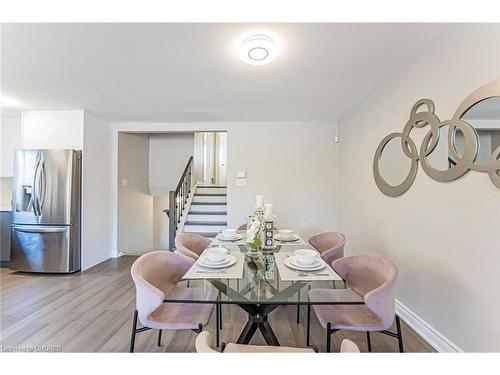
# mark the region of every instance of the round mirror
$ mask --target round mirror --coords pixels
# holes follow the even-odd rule
[[[474,164],[485,164],[489,162],[492,154],[500,145],[500,96],[495,96],[483,100],[476,103],[472,106],[462,115],[461,120],[466,122],[476,129],[478,140],[478,150]],[[464,135],[456,131],[453,135],[454,143],[456,150],[459,155],[463,155],[464,146]]]
[[[412,160],[405,155],[402,149],[401,141],[401,137],[395,137],[388,141],[384,148],[383,148],[379,162],[379,169],[381,177],[385,180],[386,183],[392,186],[396,186],[402,183],[407,178],[412,162]]]

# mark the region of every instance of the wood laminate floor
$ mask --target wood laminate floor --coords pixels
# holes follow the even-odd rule
[[[87,271],[71,275],[39,275],[14,272],[6,268],[0,268],[0,350],[6,351],[21,347],[58,346],[65,352],[128,352],[132,316],[135,306],[135,292],[129,269],[136,257],[122,257],[104,262]],[[195,333],[188,331],[163,331],[162,346],[156,346],[157,332],[152,330],[137,334],[136,343],[136,352],[194,352]],[[279,307],[270,315],[269,320],[282,346],[305,346],[305,323],[306,307],[302,307],[301,324],[295,323],[296,311],[295,306]],[[246,315],[238,306],[224,306],[224,325],[221,333],[223,342],[235,342],[246,321]],[[402,321],[404,345],[407,352],[430,352],[435,350]],[[332,351],[338,351],[342,338],[348,338],[356,342],[362,351],[367,351],[366,334],[354,332],[338,332],[332,335]],[[376,352],[398,352],[397,340],[379,333],[372,333],[372,350]],[[325,332],[312,314],[311,344],[325,351]],[[258,332],[251,344],[266,344]],[[215,324],[213,313],[207,329],[213,333]]]

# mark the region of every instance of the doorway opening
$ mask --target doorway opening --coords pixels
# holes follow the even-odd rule
[[[195,132],[194,139],[194,166],[196,181],[198,185],[207,185],[226,186],[227,182],[227,132]]]

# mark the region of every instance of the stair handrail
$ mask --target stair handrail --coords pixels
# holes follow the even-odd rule
[[[193,180],[192,176],[193,168],[193,156],[191,156],[188,161],[175,190],[169,191],[169,209],[163,211],[166,212],[169,218],[169,250],[173,251],[175,247],[175,240],[176,234],[185,206],[187,202],[193,186]]]

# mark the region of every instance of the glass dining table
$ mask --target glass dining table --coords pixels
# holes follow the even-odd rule
[[[237,341],[240,344],[248,344],[258,329],[268,345],[280,345],[268,320],[268,315],[281,305],[296,305],[298,309],[302,305],[358,305],[364,303],[363,298],[350,289],[340,277],[336,280],[309,280],[308,273],[297,273],[296,279],[285,281],[279,271],[277,265],[278,254],[285,257],[293,254],[295,250],[305,248],[312,248],[303,241],[298,244],[287,243],[277,244],[273,250],[265,251],[260,255],[256,256],[247,255],[247,247],[241,243],[226,243],[216,240],[207,247],[224,247],[232,254],[240,253],[238,258],[244,264],[241,278],[224,278],[225,273],[206,273],[207,277],[183,278],[179,286],[192,288],[192,293],[176,293],[175,290],[166,296],[164,302],[181,303],[215,304],[218,309],[223,305],[233,304],[238,306],[248,313],[248,320]],[[317,288],[332,290],[327,293],[323,293],[323,299],[310,301],[308,291]],[[218,290],[217,297],[206,297],[215,293],[207,293],[214,288]],[[217,319],[217,332],[220,323]]]

